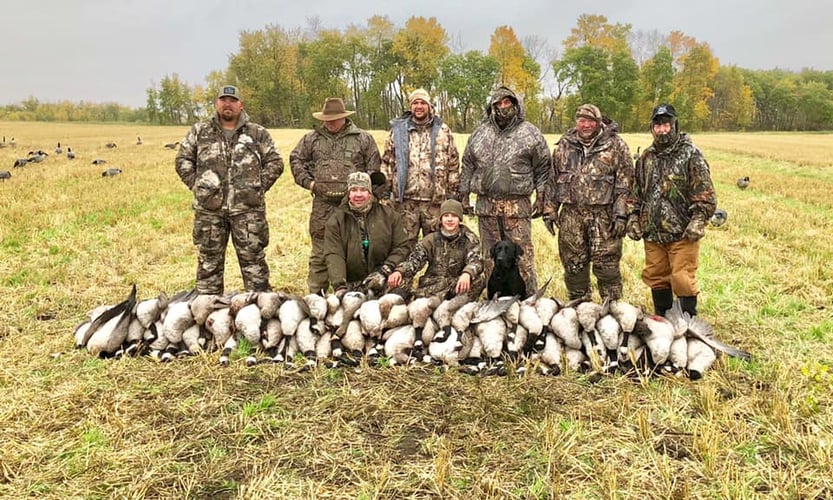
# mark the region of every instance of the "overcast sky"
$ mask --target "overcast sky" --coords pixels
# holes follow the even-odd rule
[[[491,33],[500,25],[511,25],[519,38],[531,35],[546,38],[551,47],[558,49],[581,14],[604,14],[610,23],[630,23],[635,30],[665,34],[677,30],[709,44],[721,64],[753,69],[803,69],[833,70],[833,0],[772,0],[746,1],[724,0],[593,0],[564,2],[556,0],[461,0],[380,1],[362,0],[54,0],[0,0],[4,38],[0,54],[0,104],[17,103],[31,96],[49,102],[63,100],[119,103],[133,107],[144,106],[146,89],[166,75],[176,73],[190,85],[202,84],[209,71],[226,69],[229,55],[237,51],[239,32],[276,24],[285,28],[306,27],[308,18],[317,16],[324,28],[342,28],[351,23],[361,25],[372,15],[387,15],[398,28],[411,16],[436,17],[452,40],[466,50],[487,50]]]

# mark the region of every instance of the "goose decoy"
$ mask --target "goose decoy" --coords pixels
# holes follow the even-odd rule
[[[738,178],[736,182],[737,187],[741,189],[745,189],[749,186],[750,182],[750,178],[747,176],[739,178]]]
[[[2,142],[0,142],[0,149],[6,148],[8,145],[6,142],[6,138],[4,135],[2,138]]]
[[[102,177],[109,177],[118,175],[122,173],[122,169],[114,168],[108,168],[101,173]]]
[[[117,147],[116,143],[112,142],[110,142],[106,144],[105,143],[105,147],[109,149],[112,149]]]
[[[168,149],[176,149],[176,148],[179,144],[178,140],[177,142],[165,144],[164,147]]]
[[[67,158],[71,160],[75,159],[76,157],[75,153],[72,151],[70,147],[68,147],[67,150]]]
[[[142,145],[143,143],[141,137],[137,136],[136,146],[137,145]]]
[[[98,158],[97,158],[92,161],[92,164],[97,165],[101,165],[107,163],[106,160]]]
[[[4,181],[11,178],[11,173],[8,171],[0,171],[0,180],[2,180]]]
[[[63,151],[60,142],[58,142],[54,152],[59,155],[63,153]]]
[[[710,225],[717,227],[722,226],[726,222],[728,218],[728,214],[725,210],[721,208],[717,208],[712,216],[709,221]]]

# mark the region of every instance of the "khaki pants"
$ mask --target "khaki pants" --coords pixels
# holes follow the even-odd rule
[[[699,241],[693,242],[686,240],[682,240],[670,243],[662,244],[644,241],[645,255],[645,267],[642,273],[642,281],[652,289],[671,289],[676,296],[681,297],[697,296],[699,291],[696,275],[699,262]]]

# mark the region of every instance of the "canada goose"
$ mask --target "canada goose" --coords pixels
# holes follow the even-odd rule
[[[737,187],[741,189],[745,189],[749,186],[750,182],[750,177],[746,176],[744,177],[738,178],[736,182]]]
[[[105,144],[105,146],[106,148],[111,149],[117,148],[117,147],[116,143],[112,142],[109,142]]]
[[[107,161],[103,159],[99,158],[97,158],[92,161],[93,166],[94,165],[102,165],[107,163]]]
[[[74,160],[76,157],[75,153],[72,151],[70,147],[68,147],[67,150],[67,158],[70,160]]]
[[[261,337],[261,317],[259,308],[255,301],[245,306],[238,311],[234,318],[234,327],[236,332],[248,341],[252,348],[253,353],[260,350],[262,346]],[[256,364],[256,359],[253,354],[246,358],[246,364],[249,366]]]
[[[261,315],[265,320],[276,318],[278,313],[278,310],[283,300],[283,296],[277,292],[259,292],[257,299],[257,303],[260,309]]]
[[[8,171],[0,171],[0,180],[2,180],[4,181],[11,178],[11,173]]]
[[[177,149],[175,148],[179,145],[179,141],[172,143],[168,143],[164,145],[165,148],[170,149]]]
[[[25,166],[29,164],[29,159],[27,158],[17,158],[14,163],[13,168],[20,168]]]
[[[31,151],[27,154],[29,155],[28,160],[30,162],[36,163],[40,163],[44,161],[49,154],[41,150],[36,151]]]
[[[136,303],[136,287],[134,283],[130,294],[127,299],[104,312],[91,322],[90,326],[86,329],[82,343],[92,355],[104,357],[114,354],[119,349],[126,338],[129,324],[133,309]]]
[[[59,155],[63,153],[63,151],[60,142],[58,142],[54,152]]]
[[[564,343],[566,347],[573,349],[581,349],[582,345],[579,335],[579,328],[580,326],[577,313],[575,308],[568,305],[558,311],[552,318],[550,326],[552,330]]]
[[[279,308],[278,317],[280,319],[282,331],[284,336],[293,336],[303,318],[307,316],[305,311],[306,305],[302,298],[294,297],[283,302]]]
[[[101,173],[102,177],[110,177],[118,175],[122,173],[122,169],[114,168],[108,168]]]

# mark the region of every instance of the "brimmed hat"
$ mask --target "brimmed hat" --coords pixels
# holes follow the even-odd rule
[[[426,90],[422,88],[418,88],[409,94],[408,98],[409,104],[413,104],[414,100],[422,100],[430,106],[431,104],[430,96]]]
[[[363,188],[371,192],[371,180],[370,175],[364,172],[354,172],[348,175],[347,186],[348,191],[353,188]]]
[[[598,122],[602,122],[602,114],[597,106],[590,104],[583,104],[578,108],[576,112],[575,117],[577,119],[581,117],[594,120]]]
[[[223,97],[232,97],[238,100],[241,100],[240,95],[239,89],[237,87],[229,85],[221,87],[221,91],[217,97],[219,99]]]
[[[440,216],[444,215],[449,213],[455,215],[462,221],[463,217],[463,208],[461,202],[454,199],[448,199],[441,204],[440,211]]]
[[[675,109],[672,105],[668,104],[661,104],[656,107],[652,110],[651,121],[655,120],[659,116],[668,116],[672,118],[677,118],[677,113]]]
[[[314,118],[323,121],[331,121],[341,119],[354,114],[354,111],[346,111],[343,100],[340,98],[327,98],[321,112],[313,112],[312,114]]]

